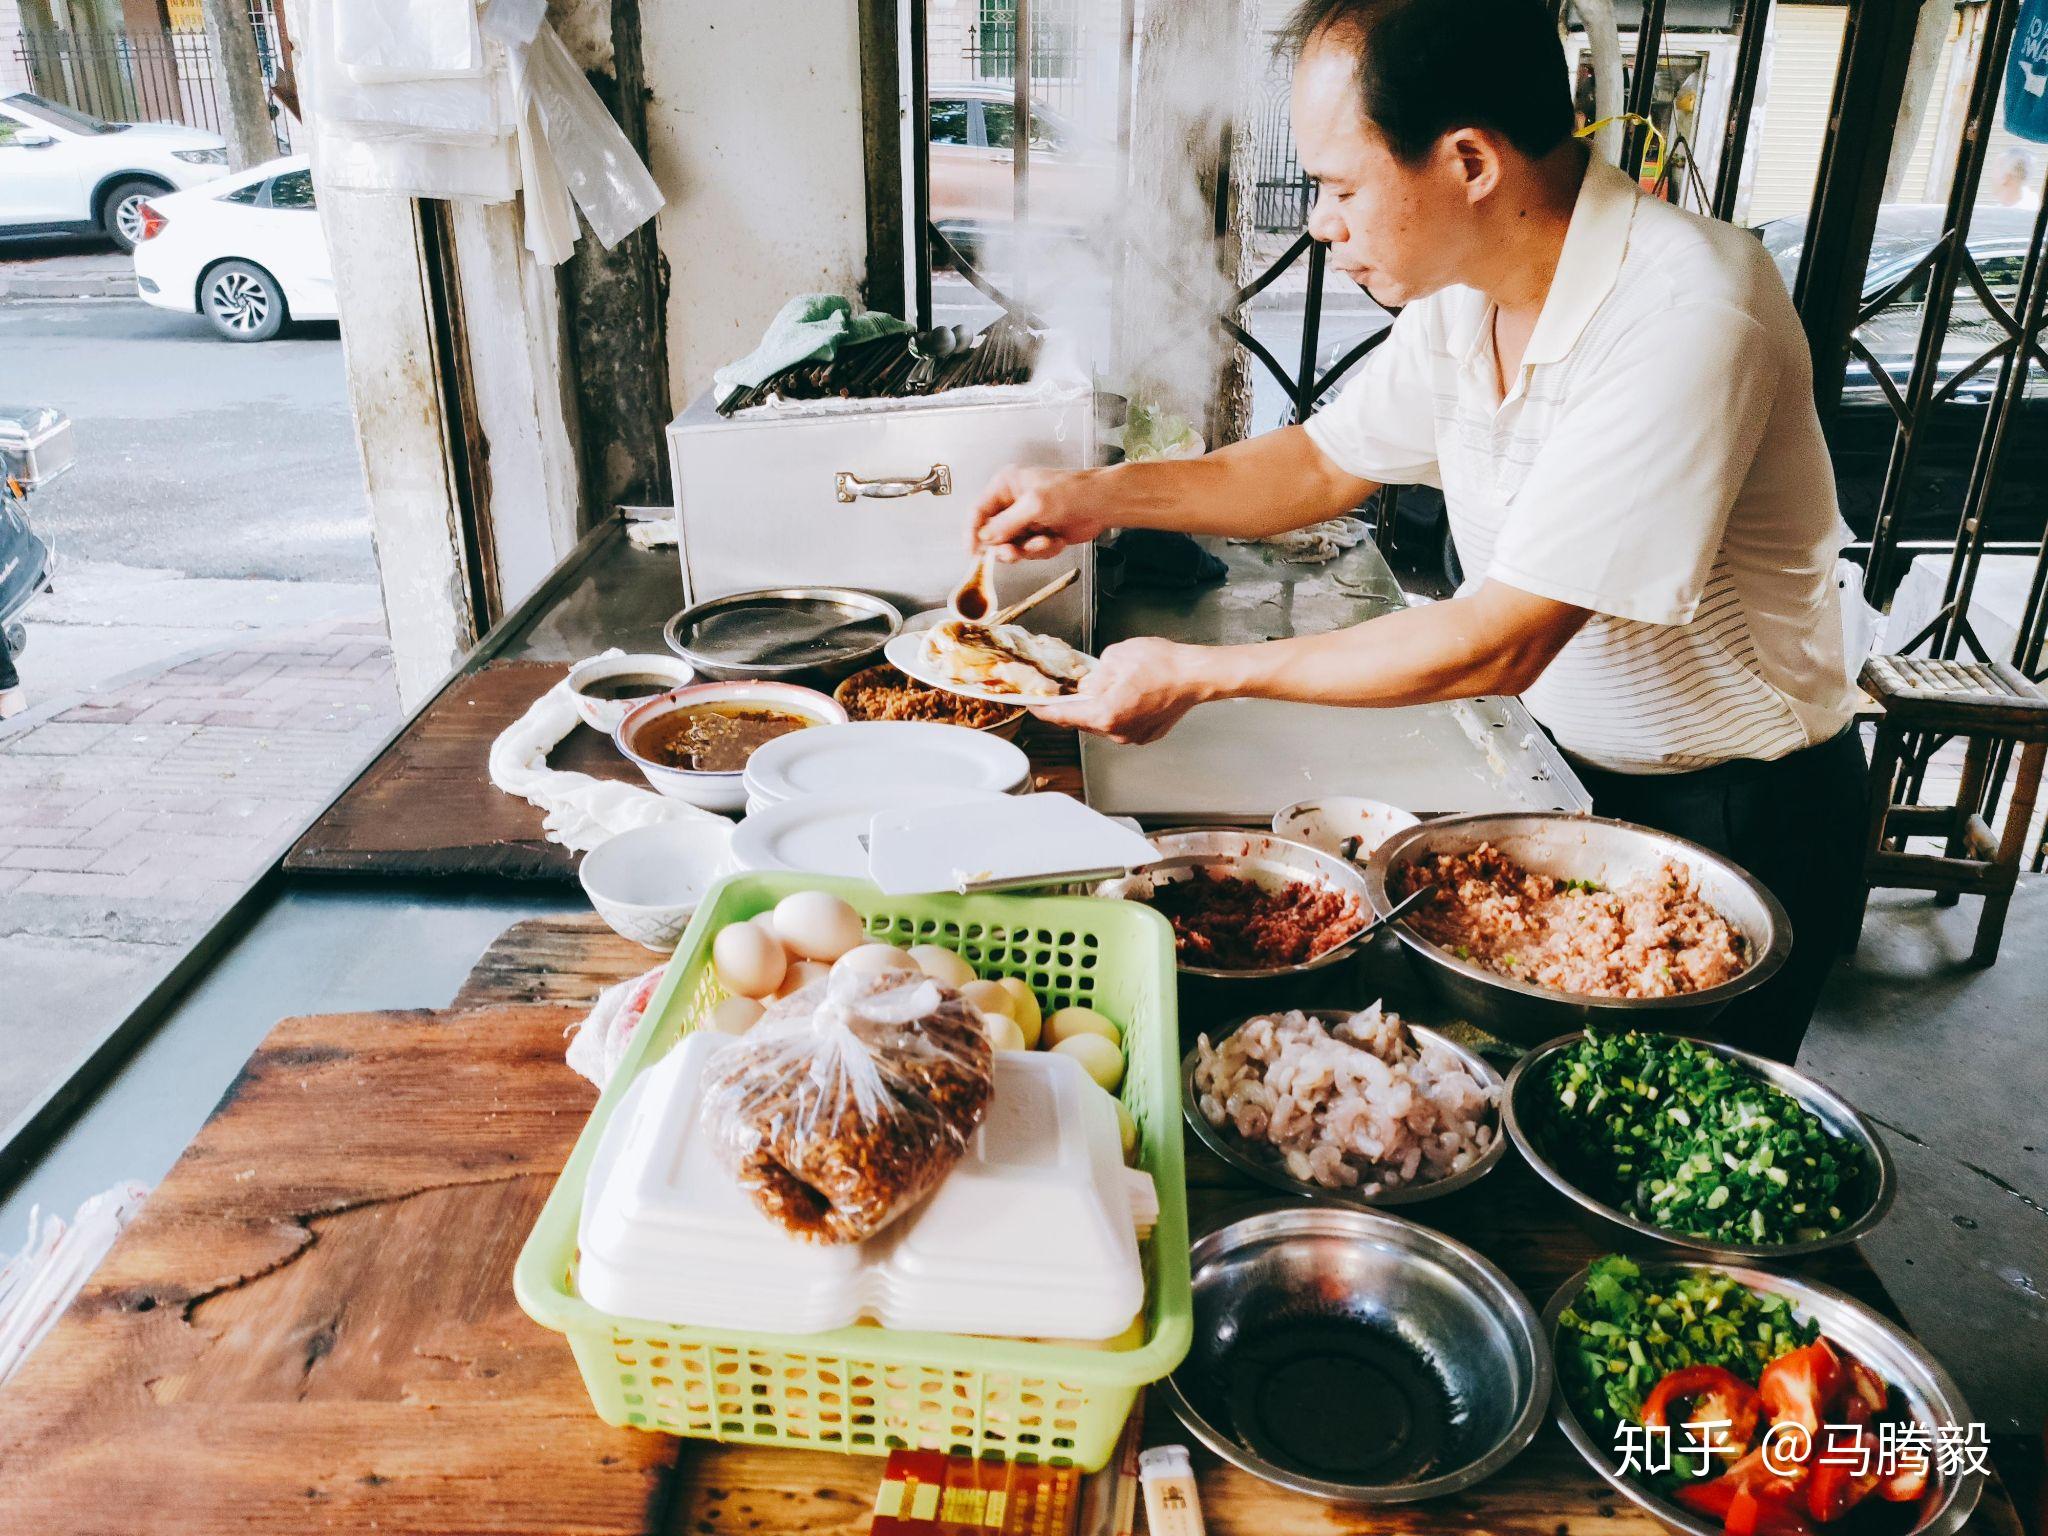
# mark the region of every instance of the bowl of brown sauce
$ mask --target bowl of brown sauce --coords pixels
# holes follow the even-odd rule
[[[580,718],[593,729],[608,735],[614,732],[632,706],[695,681],[695,672],[687,662],[668,654],[617,654],[589,657],[570,668],[567,685]]]
[[[798,730],[848,722],[847,712],[829,697],[814,690],[784,683],[756,681],[703,683],[676,689],[630,707],[614,733],[616,745],[660,793],[712,810],[732,812],[743,808],[746,796],[742,772],[753,752],[769,741]]]

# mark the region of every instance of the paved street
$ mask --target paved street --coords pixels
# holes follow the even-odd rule
[[[198,318],[160,312],[133,299],[0,300],[0,398],[62,408],[74,421],[77,467],[31,499],[31,517],[60,554],[56,591],[35,600],[20,668],[33,708],[0,729],[0,1133],[124,1012],[391,729],[397,708],[363,488],[334,326],[254,347],[221,342]],[[83,255],[32,263],[0,251],[0,294],[25,271],[108,264]]]

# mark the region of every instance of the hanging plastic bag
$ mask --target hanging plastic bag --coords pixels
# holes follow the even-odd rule
[[[346,75],[359,84],[474,76],[484,69],[482,44],[473,0],[349,0],[335,7],[335,56]]]
[[[819,1243],[856,1243],[882,1229],[937,1185],[958,1161],[982,1118],[993,1089],[993,1053],[976,1010],[955,992],[914,972],[864,974],[839,967],[825,979],[775,1003],[739,1042],[719,1055],[706,1083],[702,1114],[740,1184],[759,1208],[794,1235]]]
[[[552,27],[541,27],[527,59],[527,83],[558,172],[599,240],[609,249],[660,210],[666,201],[650,174]]]

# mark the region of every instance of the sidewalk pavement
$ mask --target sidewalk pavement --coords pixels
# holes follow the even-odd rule
[[[137,291],[132,257],[103,240],[63,239],[0,242],[0,299],[133,298]]]
[[[290,631],[274,630],[107,689],[0,738],[0,1044],[0,1128],[35,1101],[105,1027],[117,1020],[179,953],[361,765],[400,718],[390,655],[380,622],[344,618]]]

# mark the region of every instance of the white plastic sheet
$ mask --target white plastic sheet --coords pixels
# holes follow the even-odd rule
[[[482,41],[473,0],[350,0],[335,6],[335,57],[349,80],[365,84],[478,76],[485,68]]]

